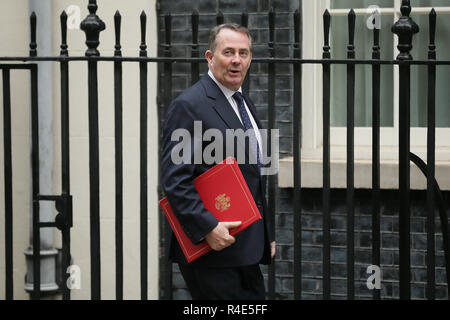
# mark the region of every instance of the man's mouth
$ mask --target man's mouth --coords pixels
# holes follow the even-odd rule
[[[240,74],[240,70],[230,70],[230,73],[233,75],[239,75]]]

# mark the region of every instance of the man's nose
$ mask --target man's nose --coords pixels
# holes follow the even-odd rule
[[[240,64],[241,62],[241,58],[239,54],[240,53],[237,53],[233,55],[232,63],[235,64]]]

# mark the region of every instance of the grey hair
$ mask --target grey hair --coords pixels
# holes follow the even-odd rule
[[[226,23],[224,24],[218,25],[211,29],[209,40],[208,47],[209,50],[214,53],[215,50],[217,45],[217,36],[222,29],[228,29],[236,31],[242,33],[246,34],[248,36],[250,49],[251,49],[252,45],[252,37],[249,29],[245,27],[235,23]]]

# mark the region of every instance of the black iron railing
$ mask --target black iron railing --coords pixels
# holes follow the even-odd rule
[[[69,275],[65,272],[70,263],[70,230],[72,226],[72,198],[70,190],[69,129],[69,62],[86,61],[88,65],[89,155],[91,299],[101,299],[101,271],[99,185],[98,79],[97,62],[114,62],[115,163],[115,201],[116,299],[123,299],[123,141],[122,62],[139,62],[140,88],[140,135],[140,287],[142,299],[147,299],[148,279],[148,246],[147,151],[148,105],[147,63],[160,63],[164,72],[161,91],[163,108],[158,108],[159,121],[163,120],[163,110],[170,105],[172,94],[172,67],[174,63],[190,64],[191,80],[194,84],[200,77],[200,64],[205,62],[199,55],[199,16],[197,10],[192,13],[192,57],[172,57],[171,15],[165,14],[165,42],[160,44],[163,48],[163,57],[148,57],[146,41],[146,14],[141,13],[141,39],[139,57],[122,57],[120,39],[121,17],[119,11],[114,15],[115,35],[114,57],[101,57],[98,49],[100,32],[106,27],[96,14],[97,5],[95,0],[89,0],[88,8],[90,13],[80,26],[86,34],[88,48],[84,57],[69,57],[66,35],[67,14],[61,13],[61,51],[59,56],[38,58],[36,40],[36,16],[31,14],[31,32],[30,55],[26,57],[0,57],[0,61],[21,61],[27,64],[0,64],[3,76],[3,121],[5,192],[5,259],[6,299],[13,299],[12,191],[11,132],[11,103],[10,72],[17,69],[30,70],[31,76],[33,229],[34,287],[32,298],[40,299],[40,271],[39,230],[44,227],[57,227],[62,233],[63,243],[62,284],[63,299],[70,299],[70,291],[65,284]],[[450,290],[450,269],[448,223],[444,203],[435,178],[435,93],[436,67],[450,65],[450,61],[436,60],[434,37],[436,26],[436,14],[433,9],[430,14],[429,60],[413,60],[410,55],[412,36],[418,29],[409,17],[411,7],[409,1],[403,0],[401,10],[402,16],[392,29],[399,37],[399,55],[396,60],[380,60],[379,29],[374,29],[372,59],[366,60],[356,59],[356,49],[354,45],[355,15],[353,9],[349,13],[349,35],[347,60],[333,59],[329,40],[331,16],[327,10],[324,15],[324,42],[322,59],[301,59],[300,13],[296,11],[293,15],[295,29],[292,58],[275,58],[275,11],[268,12],[269,28],[268,58],[253,58],[252,63],[268,65],[268,128],[275,128],[275,103],[276,63],[293,65],[293,143],[294,183],[292,204],[294,215],[294,298],[301,299],[302,289],[301,163],[302,110],[301,95],[302,64],[320,64],[323,68],[323,188],[322,200],[323,224],[323,299],[331,299],[330,135],[331,65],[342,64],[347,66],[347,280],[347,299],[355,299],[354,283],[355,245],[354,149],[355,69],[356,65],[370,65],[372,69],[372,208],[372,260],[374,265],[380,265],[380,65],[398,65],[400,86],[399,95],[400,114],[399,143],[400,237],[400,299],[410,299],[410,214],[409,183],[410,161],[415,162],[427,177],[428,230],[427,279],[427,299],[434,299],[435,283],[434,211],[436,207],[440,213],[447,274],[447,290]],[[37,61],[52,61],[60,63],[61,79],[61,139],[62,195],[41,195],[39,191],[39,146],[37,104]],[[414,65],[427,65],[428,72],[428,164],[424,163],[409,150],[410,68]],[[161,285],[166,299],[172,298],[172,264],[168,259],[168,240],[164,241]],[[39,223],[39,201],[55,201],[58,212],[55,222]],[[275,204],[276,176],[269,176],[268,200],[273,228],[275,226]],[[268,274],[268,298],[275,298],[275,265],[271,264]],[[169,227],[163,218],[163,234],[166,240],[169,235]],[[248,14],[243,12],[241,22],[248,26]],[[249,91],[250,83],[248,75],[243,87],[245,91]],[[216,20],[219,25],[224,21],[224,15],[219,13]],[[380,299],[380,290],[374,290],[374,299]]]

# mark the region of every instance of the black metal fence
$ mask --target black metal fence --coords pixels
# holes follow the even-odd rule
[[[114,17],[116,41],[114,57],[99,57],[99,33],[106,27],[96,14],[97,5],[95,0],[89,0],[89,15],[80,26],[86,34],[88,48],[84,57],[69,57],[66,39],[66,13],[61,13],[61,29],[62,39],[60,57],[38,57],[36,49],[36,16],[32,13],[30,55],[26,57],[1,57],[0,61],[25,61],[29,64],[0,64],[3,73],[5,202],[5,223],[6,299],[13,299],[12,184],[10,98],[10,72],[17,69],[26,69],[31,71],[32,163],[34,289],[31,295],[33,299],[40,299],[40,272],[39,229],[45,227],[56,227],[62,232],[63,244],[62,270],[66,270],[70,263],[70,230],[72,226],[72,198],[70,190],[69,127],[69,62],[74,61],[86,61],[88,65],[89,155],[91,299],[101,299],[99,177],[98,80],[97,64],[100,60],[114,62],[115,162],[115,203],[116,299],[123,299],[123,205],[122,62],[139,63],[140,86],[140,260],[141,298],[147,300],[148,278],[147,220],[148,216],[147,181],[147,130],[148,124],[147,63],[160,63],[164,72],[162,92],[164,108],[158,108],[159,121],[163,120],[163,110],[171,103],[172,81],[172,67],[174,63],[190,64],[192,84],[199,79],[199,64],[205,62],[199,55],[198,27],[199,21],[197,12],[192,13],[192,57],[171,57],[171,15],[165,15],[164,57],[147,57],[146,31],[146,16],[144,12],[140,15],[141,37],[139,57],[122,57],[120,41],[121,16],[117,11]],[[334,63],[347,65],[347,295],[348,299],[355,299],[354,206],[354,149],[355,65],[372,65],[372,108],[373,112],[372,179],[373,187],[372,260],[374,265],[380,265],[380,65],[399,65],[399,93],[400,116],[399,137],[400,243],[400,299],[410,299],[410,209],[409,188],[410,161],[415,162],[427,177],[427,194],[428,210],[427,299],[434,299],[435,281],[434,213],[436,207],[440,214],[447,275],[447,289],[450,290],[450,264],[448,230],[448,221],[443,201],[434,175],[435,133],[435,89],[436,67],[449,65],[450,61],[437,61],[434,37],[436,26],[436,12],[430,11],[430,48],[428,60],[414,61],[410,55],[412,36],[419,29],[409,17],[410,1],[404,0],[401,8],[402,16],[392,29],[399,37],[399,55],[396,60],[380,60],[379,30],[374,29],[372,60],[355,60],[354,34],[355,30],[355,14],[352,9],[348,14],[349,24],[348,58],[344,60],[332,59],[329,37],[331,17],[327,10],[324,15],[324,43],[322,59],[301,59],[300,12],[293,14],[295,32],[292,58],[275,58],[275,11],[268,12],[269,26],[268,58],[254,58],[252,63],[268,65],[268,128],[275,128],[275,64],[292,64],[294,89],[293,112],[294,195],[292,202],[294,213],[294,298],[300,300],[302,295],[301,174],[300,164],[301,154],[302,117],[301,92],[302,64],[321,64],[323,69],[323,299],[331,299],[330,168],[330,68]],[[60,64],[61,78],[61,139],[62,195],[41,195],[39,191],[39,147],[37,105],[37,61],[55,61]],[[428,165],[410,152],[409,134],[410,84],[410,70],[413,65],[426,65],[428,69]],[[164,292],[161,298],[172,299],[172,263],[167,259],[168,247],[164,240],[160,283]],[[39,201],[55,201],[58,213],[53,223],[39,223]],[[276,176],[269,176],[268,201],[274,229]],[[268,298],[275,298],[275,262],[268,269]],[[64,285],[69,275],[63,272],[61,289],[64,299],[70,299],[70,290]],[[169,228],[165,220],[161,219],[163,234],[167,240]],[[242,25],[248,25],[248,14],[242,13]],[[250,84],[248,75],[242,89],[248,92]],[[217,24],[224,22],[223,14],[218,13]],[[374,290],[374,299],[380,299],[380,290]]]

